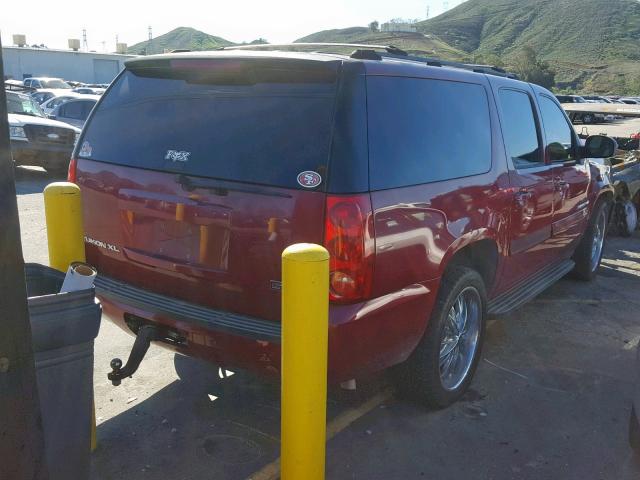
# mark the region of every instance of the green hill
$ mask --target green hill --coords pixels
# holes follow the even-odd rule
[[[432,35],[426,35],[422,33],[378,32],[373,32],[365,27],[350,27],[350,28],[321,31],[301,38],[294,42],[358,43],[363,44],[393,45],[407,51],[412,54],[428,56],[435,56],[455,60],[464,60],[468,57],[466,53],[454,48]],[[345,54],[354,48],[344,47]]]
[[[225,46],[233,45],[233,42],[187,27],[179,27],[163,35],[157,37],[149,41],[144,41],[136,44],[128,48],[129,53],[136,54],[151,54],[164,53],[165,50],[171,50],[184,49],[197,51],[198,50],[210,50]]]
[[[557,80],[561,87],[601,91],[629,88],[640,74],[640,3],[636,0],[470,0],[438,17],[419,23],[417,27],[420,32],[434,35],[453,47],[475,56],[499,55],[507,64],[525,46],[532,46],[541,58],[549,62],[558,71]]]

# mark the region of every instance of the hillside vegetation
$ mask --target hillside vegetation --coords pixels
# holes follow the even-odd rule
[[[301,38],[295,42],[355,43],[393,45],[416,55],[435,56],[444,59],[493,64],[514,68],[530,58],[533,51],[542,65],[546,62],[556,72],[555,79],[558,89],[600,93],[640,94],[640,2],[636,0],[469,0],[437,17],[416,24],[417,33],[394,33],[373,31],[365,26],[321,31]],[[159,53],[175,49],[206,50],[232,45],[230,41],[189,28],[181,27],[152,40],[138,43],[129,48],[130,53],[141,54]],[[341,52],[348,53],[354,48],[346,47]]]
[[[187,27],[179,27],[163,35],[157,37],[149,41],[145,41],[135,44],[128,48],[129,53],[136,54],[153,54],[164,53],[165,50],[187,49],[196,51],[201,50],[210,50],[226,46],[233,45],[233,43],[220,37],[215,36]]]
[[[571,88],[605,91],[611,85],[620,88],[634,84],[636,78],[640,73],[640,3],[636,0],[470,0],[446,13],[417,25],[419,31],[437,36],[443,41],[475,57],[498,55],[507,64],[528,45],[534,48],[540,58],[548,61],[558,71],[557,79],[560,85]]]
[[[321,31],[299,39],[294,42],[312,42],[351,43],[393,45],[415,55],[434,56],[455,60],[463,60],[469,57],[466,53],[454,48],[432,35],[420,33],[388,32],[372,32],[369,28],[361,27],[353,27],[349,28]],[[347,47],[343,49],[345,53],[350,53],[354,48]],[[332,51],[337,50],[333,47]]]

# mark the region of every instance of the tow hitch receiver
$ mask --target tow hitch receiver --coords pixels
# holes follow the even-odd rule
[[[116,357],[109,363],[113,371],[108,374],[108,378],[114,386],[120,385],[123,378],[130,377],[136,372],[150,345],[151,341],[158,340],[162,337],[155,326],[151,325],[142,325],[139,329],[133,346],[126,365],[122,368],[122,360]]]

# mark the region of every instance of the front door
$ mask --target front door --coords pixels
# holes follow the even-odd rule
[[[580,236],[585,229],[588,218],[588,189],[590,182],[590,175],[588,162],[579,160],[576,135],[573,128],[561,108],[552,98],[545,94],[539,94],[538,99],[542,120],[545,142],[545,150],[547,158],[547,163],[553,165],[554,189],[554,210],[552,228],[552,234],[557,244],[561,245],[567,257],[574,251],[573,244]]]
[[[552,224],[554,204],[554,167],[546,163],[543,152],[541,131],[531,91],[516,89],[507,86],[497,89],[497,101],[501,114],[501,126],[508,160],[510,164],[510,181],[513,194],[513,203],[511,211],[510,254],[507,259],[499,288],[507,288],[524,279],[551,262],[558,256],[558,250],[552,239]]]

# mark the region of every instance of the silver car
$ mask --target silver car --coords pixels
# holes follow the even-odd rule
[[[78,128],[82,128],[89,114],[99,99],[99,96],[89,95],[84,95],[78,98],[71,99],[59,105],[53,110],[49,116],[49,118],[65,122]]]

